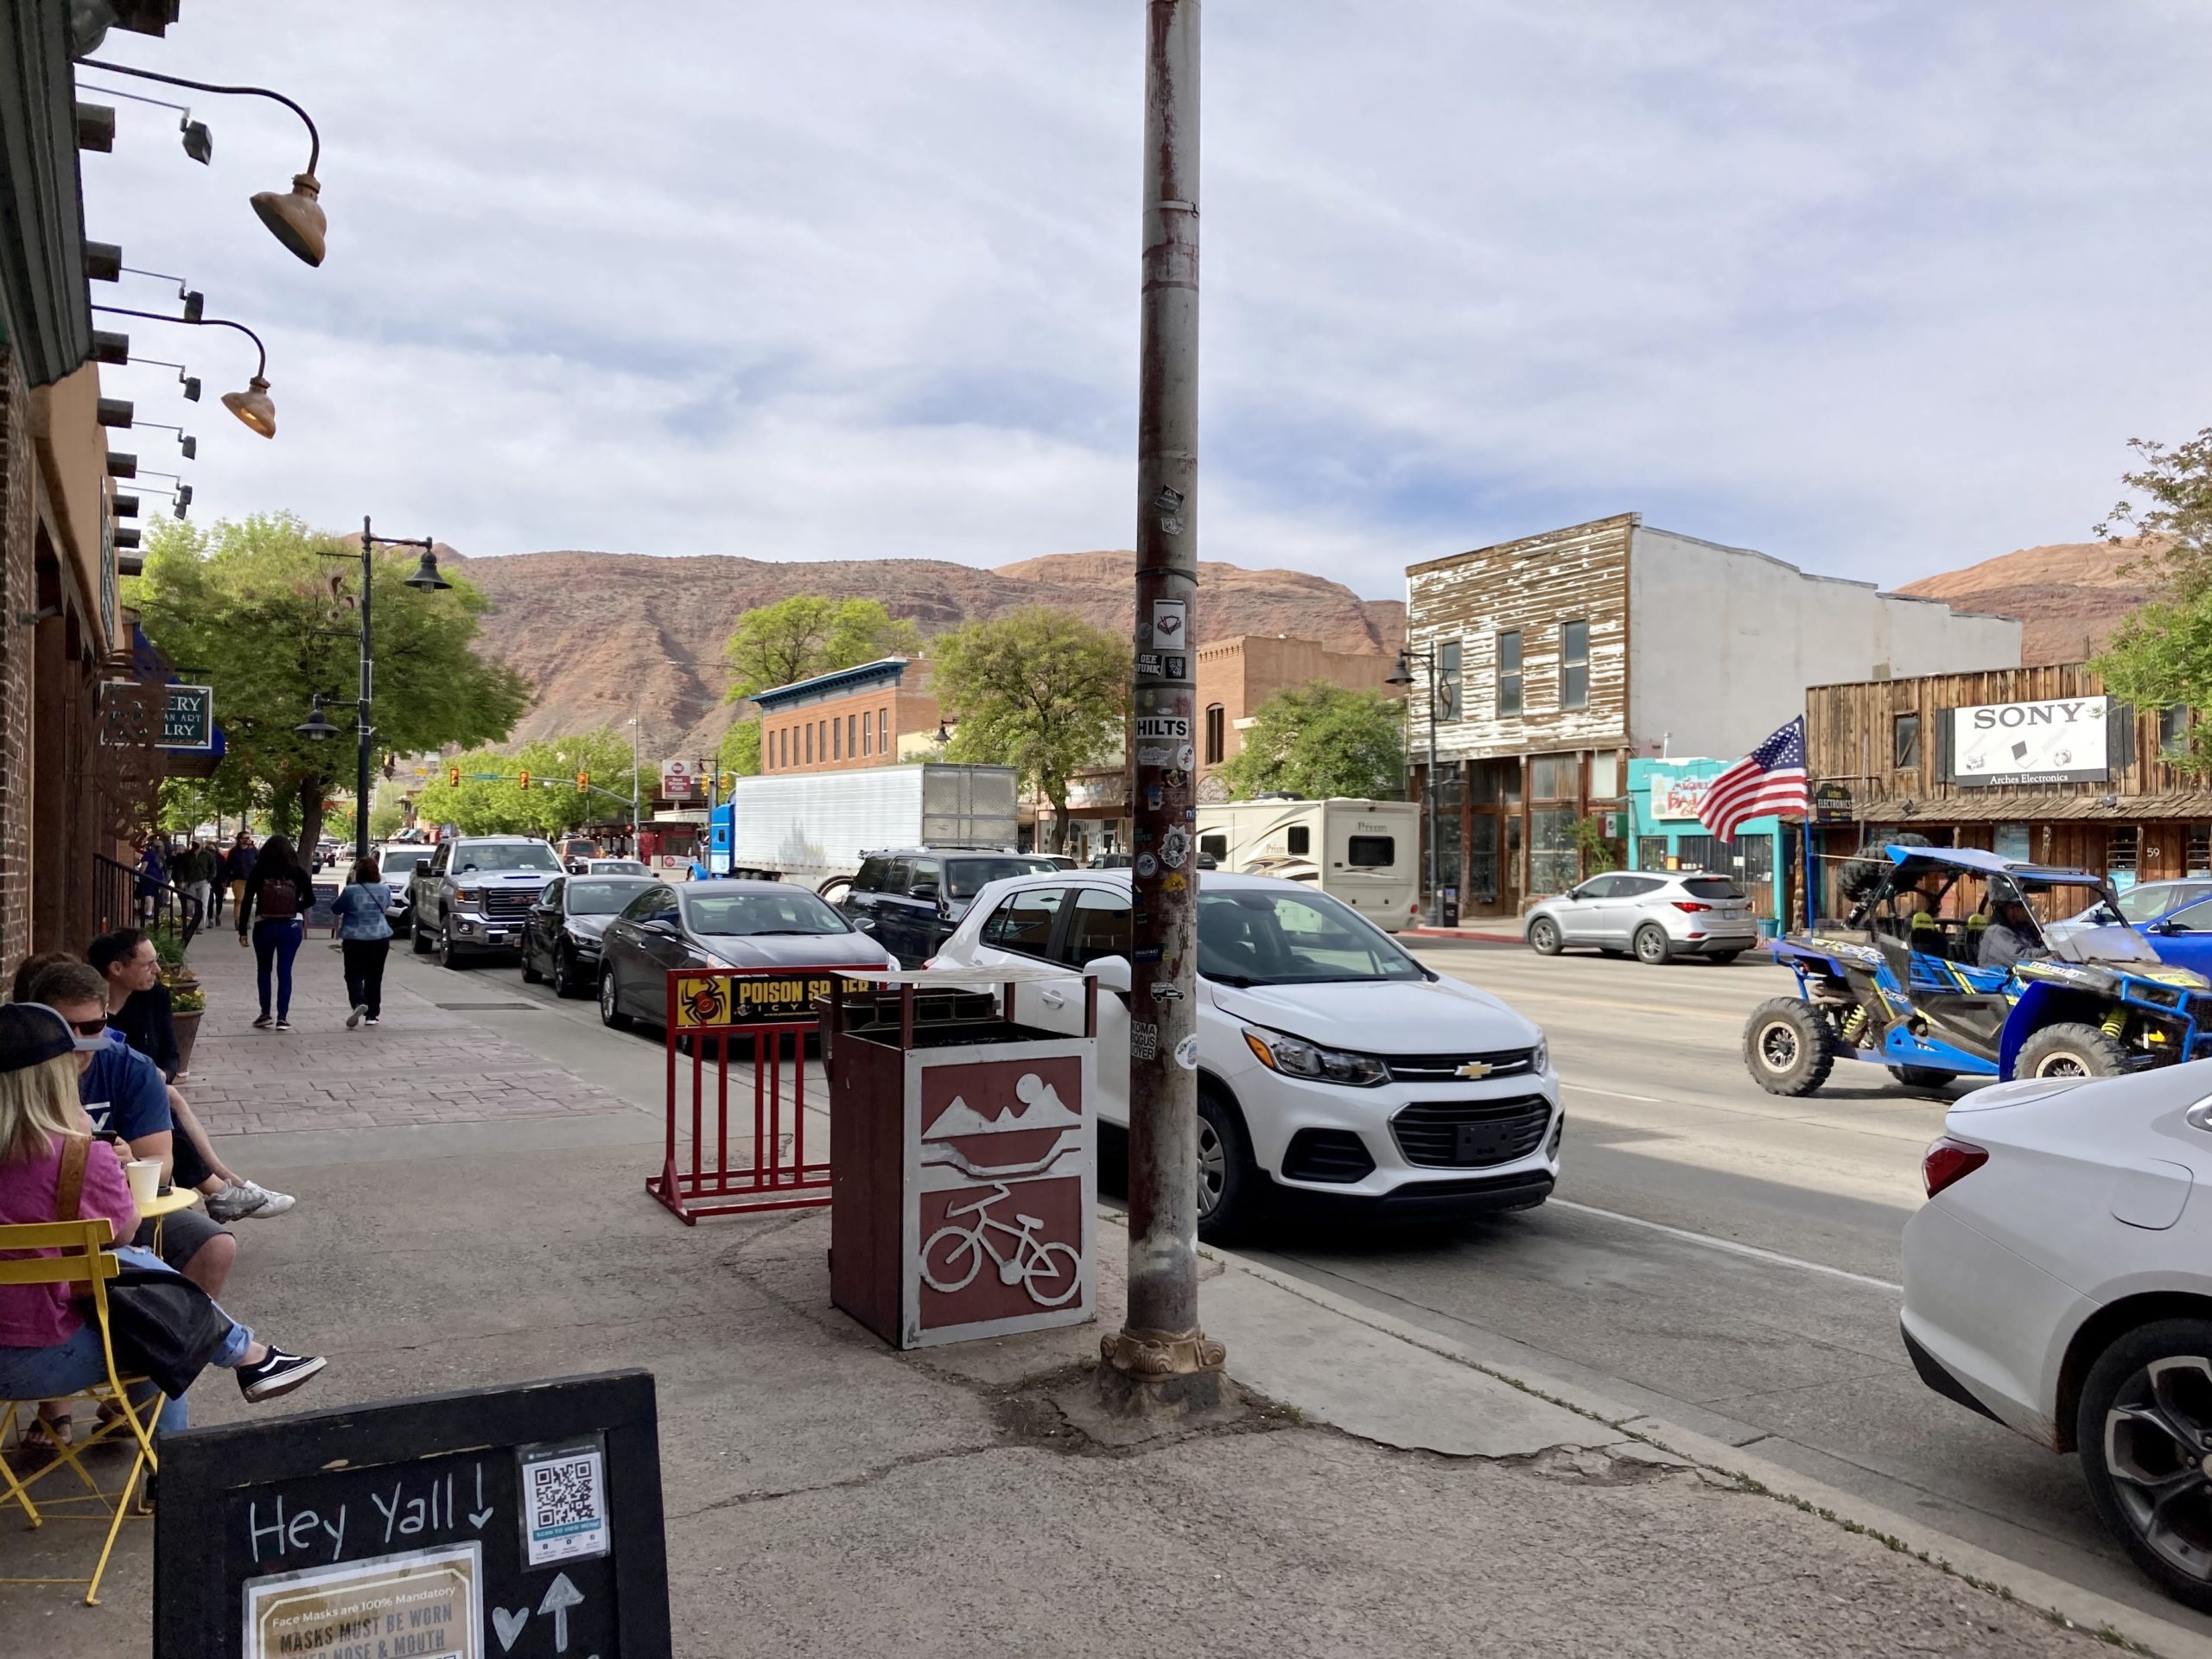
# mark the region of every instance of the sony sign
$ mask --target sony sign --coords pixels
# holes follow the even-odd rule
[[[2107,779],[2107,701],[2103,696],[2052,701],[1961,707],[1952,711],[1952,776],[1962,786],[1999,786],[2101,781]]]

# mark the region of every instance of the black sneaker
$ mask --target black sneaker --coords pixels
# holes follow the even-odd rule
[[[250,1402],[258,1402],[283,1396],[305,1383],[324,1369],[327,1362],[323,1357],[293,1354],[270,1344],[264,1360],[254,1365],[241,1365],[236,1372],[243,1396]]]
[[[275,1021],[275,1030],[281,1032],[289,1032],[292,1027],[288,1019],[280,1018]]]
[[[272,1023],[271,1017],[265,1013],[257,1017],[251,1022],[253,1029],[267,1029]]]

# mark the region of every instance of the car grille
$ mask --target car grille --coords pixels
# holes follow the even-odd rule
[[[1390,1124],[1402,1156],[1412,1165],[1431,1167],[1485,1167],[1512,1161],[1533,1153],[1542,1142],[1553,1113],[1550,1102],[1540,1095],[1502,1100],[1416,1103],[1395,1116]]]
[[[1320,1183],[1352,1184],[1363,1179],[1375,1169],[1374,1160],[1358,1135],[1350,1131],[1307,1128],[1296,1134],[1285,1154],[1282,1173],[1286,1179]]]
[[[490,888],[484,896],[482,913],[487,917],[512,918],[525,916],[537,903],[538,893],[536,890],[522,888]]]
[[[1460,1077],[1460,1067],[1470,1065],[1484,1065],[1491,1068],[1486,1077],[1506,1077],[1525,1074],[1532,1070],[1535,1051],[1529,1048],[1487,1052],[1436,1055],[1383,1057],[1393,1081],[1406,1083],[1449,1083],[1470,1080]]]

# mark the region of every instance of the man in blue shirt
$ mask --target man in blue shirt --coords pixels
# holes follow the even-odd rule
[[[98,1135],[112,1135],[130,1146],[135,1158],[160,1161],[167,1181],[173,1164],[175,1128],[167,1082],[151,1060],[120,1041],[111,1040],[108,1047],[93,1054],[79,1076],[80,1101]],[[172,1267],[218,1298],[236,1257],[236,1238],[213,1221],[188,1209],[168,1217],[162,1224],[159,1255]],[[42,970],[30,986],[31,1000],[53,1006],[79,1035],[94,1036],[107,1032],[107,988],[102,973],[85,963],[63,963]],[[152,1249],[156,1224],[143,1222],[133,1243]]]

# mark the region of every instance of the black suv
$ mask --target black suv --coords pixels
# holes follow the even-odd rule
[[[872,920],[874,937],[905,967],[917,967],[930,958],[958,925],[981,889],[992,881],[1011,877],[1050,873],[1063,866],[1047,855],[911,849],[868,852],[841,900],[841,907],[852,921]]]

